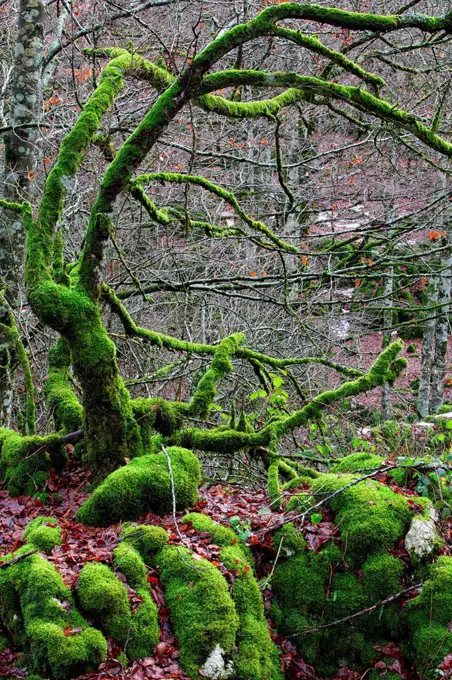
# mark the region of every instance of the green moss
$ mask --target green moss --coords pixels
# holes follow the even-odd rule
[[[67,460],[67,454],[59,436],[51,435],[45,437],[35,436],[23,437],[15,431],[3,429],[0,439],[1,452],[0,465],[0,479],[4,480],[9,493],[14,496],[22,494],[32,495],[45,484],[51,466],[60,471]]]
[[[124,644],[126,639],[131,617],[129,600],[125,586],[115,575],[107,565],[92,562],[85,564],[80,573],[77,591],[77,597],[81,607],[85,612],[95,617],[100,621],[107,632],[120,644]]]
[[[161,514],[170,511],[172,507],[171,481],[166,455],[162,452],[156,455],[148,455],[133,459],[130,463],[109,475],[77,513],[77,520],[85,524],[105,526],[121,520],[133,520],[149,510]],[[168,447],[167,452],[170,457],[178,509],[184,509],[195,504],[201,476],[199,460],[191,451],[178,447]]]
[[[294,554],[303,553],[306,549],[306,542],[299,530],[294,527],[293,523],[287,523],[280,529],[279,529],[274,533],[272,542],[275,549],[278,551],[281,545],[280,557],[288,557]]]
[[[274,461],[268,468],[267,477],[267,483],[268,493],[270,497],[271,501],[271,505],[272,509],[276,510],[280,508],[282,500],[282,494],[280,485],[279,480],[279,465],[278,461]]]
[[[70,591],[64,584],[61,577],[54,567],[43,557],[35,553],[19,561],[0,571],[0,618],[14,645],[20,645],[24,650],[28,670],[60,680],[87,672],[97,667],[106,654],[106,641],[100,632],[90,627],[76,609]],[[33,545],[24,545],[14,556],[28,552]],[[13,555],[1,557],[1,561],[8,561]],[[40,527],[35,527],[29,534],[38,531]]]
[[[228,570],[235,574],[232,597],[239,619],[239,625],[237,633],[237,653],[233,658],[236,677],[245,680],[253,679],[260,680],[278,680],[282,677],[279,669],[280,665],[277,650],[271,639],[264,611],[262,596],[252,570],[253,561],[249,549],[238,540],[235,532],[231,529],[218,524],[204,514],[192,513],[184,517],[184,522],[191,522],[197,531],[210,534],[212,541],[218,545],[223,546],[219,557]]]
[[[128,582],[133,588],[146,587],[147,577],[147,571],[146,566],[139,552],[135,549],[133,545],[123,541],[113,550],[114,559],[113,564],[116,571],[122,572],[125,576]]]
[[[217,523],[208,516],[200,513],[188,513],[183,519],[183,523],[191,523],[198,532],[204,532],[210,534],[214,543],[220,546],[232,546],[236,544],[238,540],[236,532],[229,527],[226,527]],[[245,546],[240,546],[245,553],[247,550]],[[250,564],[251,556],[249,553],[248,562]]]
[[[333,466],[332,472],[346,472],[351,473],[363,470],[377,468],[381,467],[384,461],[383,457],[367,452],[359,452],[348,455]]]
[[[49,517],[38,517],[30,521],[22,536],[22,539],[34,547],[43,552],[50,552],[54,546],[61,544],[61,531],[57,525],[57,521],[53,518]]]
[[[304,617],[310,615],[321,614],[325,603],[325,574],[311,568],[310,555],[304,554],[292,556],[289,560],[277,565],[271,582],[273,590],[284,609],[295,609]]]
[[[404,573],[404,564],[398,559],[389,554],[381,554],[369,558],[363,565],[363,585],[364,591],[369,601],[373,604],[390,596],[399,592],[403,589],[402,581],[402,577]]]
[[[347,549],[346,557],[350,557],[360,566],[368,556],[385,551],[394,546],[399,538],[404,536],[412,518],[412,514],[406,498],[374,480],[366,480],[346,489],[332,498],[329,504],[336,514],[335,520],[339,527],[343,544]],[[329,474],[313,481],[312,492],[316,498],[323,497],[343,488],[355,478],[351,475]]]
[[[181,652],[181,663],[185,671],[193,678],[198,677],[198,670],[205,662],[217,644],[229,655],[233,650],[236,640],[236,635],[239,623],[236,611],[225,580],[218,569],[205,559],[195,559],[185,547],[165,546],[157,556],[157,562],[161,570],[161,579],[165,587],[165,597],[171,612],[171,617]]]
[[[393,420],[388,420],[381,425],[381,431],[387,445],[391,452],[399,452],[401,448],[404,444],[411,444],[412,440],[412,434],[409,424]]]
[[[143,600],[133,616],[126,588],[108,566],[98,563],[87,563],[80,572],[77,596],[81,608],[96,620],[113,640],[122,646],[126,645],[126,652],[132,658],[142,658],[150,655],[159,637],[159,632],[157,618],[157,610],[145,585],[137,589],[137,593]]]
[[[126,577],[128,584],[134,588],[143,601],[133,616],[130,629],[131,633],[128,638],[127,652],[131,658],[140,658],[148,656],[150,647],[156,644],[159,638],[158,611],[156,604],[152,600],[147,579],[147,570],[145,562],[149,560],[152,552],[161,549],[168,539],[167,533],[159,527],[141,526],[139,527],[127,527],[123,532],[121,542],[114,551],[114,566],[116,570],[122,572]]]
[[[129,526],[124,529],[122,536],[122,543],[132,546],[139,552],[143,560],[148,564],[153,558],[155,553],[162,549],[164,545],[168,542],[168,534],[166,530],[161,527],[146,525],[140,525],[136,526]]]
[[[63,429],[66,433],[76,431],[82,428],[83,422],[83,409],[74,391],[70,381],[69,367],[71,362],[70,350],[67,342],[60,338],[56,345],[51,350],[49,356],[49,369],[45,387],[46,401],[48,407],[53,414],[55,425],[57,430]]]

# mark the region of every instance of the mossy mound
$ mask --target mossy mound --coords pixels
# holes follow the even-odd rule
[[[417,670],[421,677],[437,677],[435,670],[439,664],[447,655],[452,653],[452,557],[440,556],[438,560],[430,569],[430,577],[424,584],[420,594],[408,603],[405,609],[405,614],[410,631],[410,640],[407,651],[414,661]]]
[[[147,511],[163,514],[172,510],[171,478],[166,455],[162,452],[135,458],[127,465],[110,474],[78,511],[76,518],[81,523],[97,526],[106,526],[122,520],[134,520]],[[200,464],[196,456],[189,450],[179,447],[169,447],[167,451],[170,458],[175,490],[177,509],[182,510],[194,505],[197,499],[198,488],[201,478]]]
[[[10,495],[15,496],[22,494],[33,495],[38,488],[42,487],[47,479],[50,468],[61,470],[67,462],[67,454],[59,436],[53,435],[45,437],[35,436],[22,436],[18,432],[4,428],[0,428],[0,481],[4,482]]]
[[[62,680],[85,673],[96,668],[106,655],[107,643],[101,632],[91,627],[76,609],[71,593],[54,567],[43,557],[37,553],[33,553],[0,570],[0,622],[7,634],[12,645],[22,648],[25,653],[25,661],[29,670],[56,680]],[[3,563],[25,554],[43,544],[48,551],[59,541],[59,535],[53,534],[53,538],[45,530],[57,531],[56,527],[44,525],[50,518],[37,518],[26,535],[35,542],[27,544],[12,555],[6,555],[0,558]]]
[[[107,565],[96,563],[87,563],[80,572],[77,596],[81,609],[92,617],[106,632],[115,642],[124,648],[127,655],[131,658],[142,658],[151,655],[153,649],[159,638],[159,631],[157,613],[157,608],[143,584],[136,590],[142,601],[133,615],[132,613],[127,590],[125,586]]]
[[[202,558],[196,559],[187,548],[175,546],[166,546],[157,554],[157,563],[161,571],[161,579],[165,587],[165,597],[171,612],[171,617],[181,652],[181,664],[190,677],[198,678],[200,669],[218,644],[224,654],[231,655],[235,644],[239,621],[233,601],[228,591],[228,586],[220,571],[208,561]]]
[[[235,671],[233,677],[242,680],[282,680],[278,651],[271,638],[265,615],[262,596],[252,568],[253,562],[249,549],[238,541],[237,536],[231,529],[218,524],[208,517],[197,513],[191,513],[185,517],[183,521],[190,521],[198,531],[208,533],[216,544],[223,546],[219,557],[228,570],[235,574],[232,597],[239,619],[239,624],[236,637],[237,651],[232,658]]]
[[[334,466],[334,472],[323,474],[310,482],[311,491],[293,496],[292,508],[301,505],[304,511],[322,499],[332,512],[341,538],[333,537],[319,553],[304,548],[303,539],[293,526],[287,525],[274,534],[274,547],[281,548],[271,584],[276,597],[272,606],[272,616],[283,634],[292,635],[299,653],[322,676],[330,677],[337,672],[340,660],[350,668],[364,669],[377,659],[375,646],[393,642],[406,648],[408,658],[423,678],[436,677],[435,670],[445,655],[451,651],[451,632],[447,627],[452,619],[452,558],[441,557],[431,569],[430,577],[423,587],[421,594],[401,610],[397,598],[381,607],[380,603],[400,593],[412,579],[403,561],[391,553],[405,537],[414,518],[427,520],[431,504],[427,498],[417,497],[415,502],[382,483],[371,478],[360,481],[360,470],[380,467],[383,459],[363,451],[348,456]],[[426,568],[425,561],[412,564],[422,576]],[[346,618],[375,606],[370,613],[342,622]]]
[[[55,519],[50,517],[38,517],[32,520],[31,520],[22,535],[22,540],[42,552],[49,552],[57,545],[61,545],[61,531],[59,528]]]
[[[357,452],[347,456],[335,464],[332,469],[332,472],[339,473],[339,472],[348,473],[352,473],[363,470],[370,470],[380,468],[384,462],[384,459],[378,455],[367,452]]]
[[[317,631],[311,629],[343,619],[371,606],[383,598],[398,592],[402,589],[403,565],[398,559],[387,554],[370,557],[365,561],[361,571],[356,572],[348,567],[338,546],[330,544],[320,552],[306,551],[281,560],[276,567],[271,584],[277,600],[271,614],[284,634],[295,635],[293,639],[300,655],[322,675],[331,676],[338,670],[339,660],[344,659],[349,667],[364,668],[376,655],[373,645],[387,642],[395,631],[394,618],[398,619],[392,607],[346,624]]]
[[[312,494],[317,500],[330,495],[339,490],[345,489],[331,499],[328,505],[335,513],[335,520],[339,527],[342,541],[346,549],[346,559],[351,559],[356,566],[361,566],[368,556],[386,551],[395,546],[397,540],[404,536],[413,517],[407,498],[393,491],[383,484],[372,479],[368,479],[348,488],[343,488],[357,479],[353,476],[345,474],[326,474],[312,482]]]

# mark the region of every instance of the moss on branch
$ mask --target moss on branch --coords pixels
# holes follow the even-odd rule
[[[135,323],[124,305],[115,291],[104,283],[102,287],[103,296],[113,311],[120,318],[126,333],[131,336],[139,337],[158,347],[187,353],[206,354],[213,355],[219,345],[210,345],[182,340],[154,331],[140,327]],[[348,377],[359,377],[363,375],[362,371],[354,368],[342,365],[322,357],[277,358],[243,347],[239,343],[231,354],[235,357],[251,361],[257,361],[275,368],[283,369],[292,365],[303,365],[311,363],[319,364],[331,368]]]
[[[206,93],[225,87],[235,87],[243,85],[249,85],[265,87],[298,87],[305,91],[311,92],[329,98],[339,99],[361,110],[397,126],[407,130],[431,148],[448,157],[452,157],[452,144],[435,133],[429,128],[422,124],[414,115],[399,108],[379,97],[375,96],[359,87],[348,86],[326,81],[310,76],[302,76],[296,73],[278,72],[270,73],[248,70],[229,70],[205,76],[203,80],[202,91]]]
[[[270,447],[274,450],[275,443],[279,442],[283,436],[301,427],[306,426],[308,422],[319,417],[322,410],[339,400],[360,394],[368,391],[387,382],[393,382],[407,366],[407,359],[397,357],[403,346],[403,342],[399,340],[388,346],[380,355],[370,369],[368,373],[352,381],[346,382],[336,389],[324,392],[314,398],[301,409],[285,417],[275,419],[257,432],[242,432],[232,429],[225,430],[221,429],[205,431],[198,428],[188,428],[174,436],[175,441],[183,446],[208,451],[215,451],[229,453],[245,448]]]
[[[53,414],[55,425],[57,430],[63,430],[66,432],[72,432],[82,428],[83,422],[83,409],[71,385],[69,369],[71,362],[70,349],[68,343],[64,339],[60,338],[56,345],[50,350],[48,378],[46,384],[46,401],[48,406]]]

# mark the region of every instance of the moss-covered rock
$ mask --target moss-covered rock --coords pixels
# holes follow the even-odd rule
[[[405,609],[405,614],[410,632],[410,641],[407,647],[408,652],[415,664],[417,670],[421,677],[432,678],[437,677],[436,670],[438,665],[445,656],[452,653],[452,633],[451,629],[452,613],[452,557],[441,556],[435,564],[430,568],[430,578],[425,582],[419,595],[408,603]]]
[[[30,521],[22,536],[22,539],[32,546],[43,552],[49,552],[57,545],[61,545],[61,532],[55,519],[50,517],[38,517]]]
[[[346,549],[346,557],[352,559],[357,566],[361,566],[368,556],[386,551],[394,546],[398,540],[405,535],[413,515],[407,500],[404,496],[396,493],[383,484],[371,479],[365,480],[346,489],[347,485],[355,479],[352,475],[328,474],[313,481],[312,492],[316,499],[340,490],[345,489],[331,499],[329,505],[335,512],[335,518],[340,530],[342,542]]]
[[[166,546],[157,554],[157,563],[161,570],[161,579],[165,587],[165,597],[171,612],[171,617],[181,652],[181,664],[190,677],[197,678],[199,668],[203,666],[212,651],[219,645],[225,655],[230,655],[234,648],[239,621],[233,601],[229,593],[227,584],[220,571],[206,559],[195,559],[187,548],[175,546]]]
[[[153,648],[159,639],[159,631],[157,617],[157,609],[148,592],[143,582],[138,582],[137,593],[143,601],[138,607],[134,615],[132,614],[127,589],[108,566],[98,563],[86,563],[80,573],[77,597],[83,611],[93,617],[112,639],[124,648],[130,658],[141,658],[151,655]]]
[[[83,523],[96,526],[105,526],[123,520],[134,520],[147,511],[163,514],[171,510],[172,504],[171,479],[166,456],[162,453],[142,456],[134,459],[128,464],[111,473],[77,512],[77,520]],[[185,509],[195,504],[197,499],[197,492],[201,477],[200,465],[196,456],[189,450],[179,447],[168,447],[167,452],[170,457],[178,509]]]
[[[353,473],[362,470],[370,470],[379,468],[383,464],[384,459],[378,455],[367,452],[358,452],[351,454],[342,459],[333,466],[332,471],[333,472]]]
[[[41,555],[34,553],[0,570],[0,620],[9,637],[12,645],[23,649],[28,670],[58,680],[63,680],[96,668],[106,655],[107,646],[106,641],[101,632],[91,627],[75,608],[71,593],[54,567]],[[28,534],[36,540],[38,544],[44,541],[46,549],[50,549],[52,540],[42,534],[41,529],[55,529],[36,522]],[[0,560],[5,562],[29,552],[35,545],[28,544],[12,555],[5,555]]]
[[[235,574],[232,597],[239,619],[237,634],[237,653],[232,657],[235,670],[234,677],[243,680],[278,680],[283,678],[280,669],[280,663],[277,649],[271,638],[265,615],[262,596],[252,568],[253,562],[249,549],[239,541],[234,531],[215,522],[207,516],[197,513],[191,513],[184,518],[185,522],[190,521],[198,531],[210,534],[212,541],[222,547],[219,557],[228,570]]]
[[[413,521],[428,521],[432,503],[426,498],[418,497],[415,502],[374,479],[359,480],[358,469],[380,467],[382,460],[373,454],[357,453],[347,457],[334,466],[334,472],[322,475],[311,482],[311,496],[303,495],[304,508],[325,498],[341,535],[337,545],[331,542],[318,553],[304,548],[301,541],[286,553],[281,549],[271,584],[277,600],[272,607],[272,615],[283,633],[293,636],[300,655],[322,675],[328,676],[336,674],[340,658],[346,660],[348,666],[363,669],[375,658],[375,645],[386,645],[388,641],[407,642],[406,650],[422,678],[436,677],[434,670],[452,647],[450,624],[452,617],[452,557],[441,557],[431,569],[430,576],[418,597],[408,603],[402,614],[397,603],[389,603],[365,616],[349,620],[346,624],[318,630],[311,630],[360,612],[402,591],[405,587],[407,574],[404,562],[388,552],[404,539]],[[290,543],[294,533],[285,527],[275,535],[276,546],[286,539]],[[425,573],[425,564],[417,566]],[[296,503],[301,501],[298,493]]]
[[[0,427],[0,481],[4,482],[9,493],[13,496],[23,494],[32,495],[45,483],[50,468],[61,470],[67,461],[67,455],[59,435],[50,435],[46,437],[34,436],[28,436],[24,437],[17,432]]]

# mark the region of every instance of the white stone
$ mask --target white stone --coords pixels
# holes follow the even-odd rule
[[[434,510],[430,508],[430,518],[420,517],[416,517],[412,520],[410,528],[405,538],[405,548],[411,555],[415,555],[419,557],[423,557],[430,554],[433,550],[437,534],[434,519],[436,518],[436,514]]]
[[[232,662],[230,660],[225,666],[224,657],[224,651],[218,643],[210,654],[205,663],[201,669],[211,680],[222,680],[231,676],[234,670]]]

